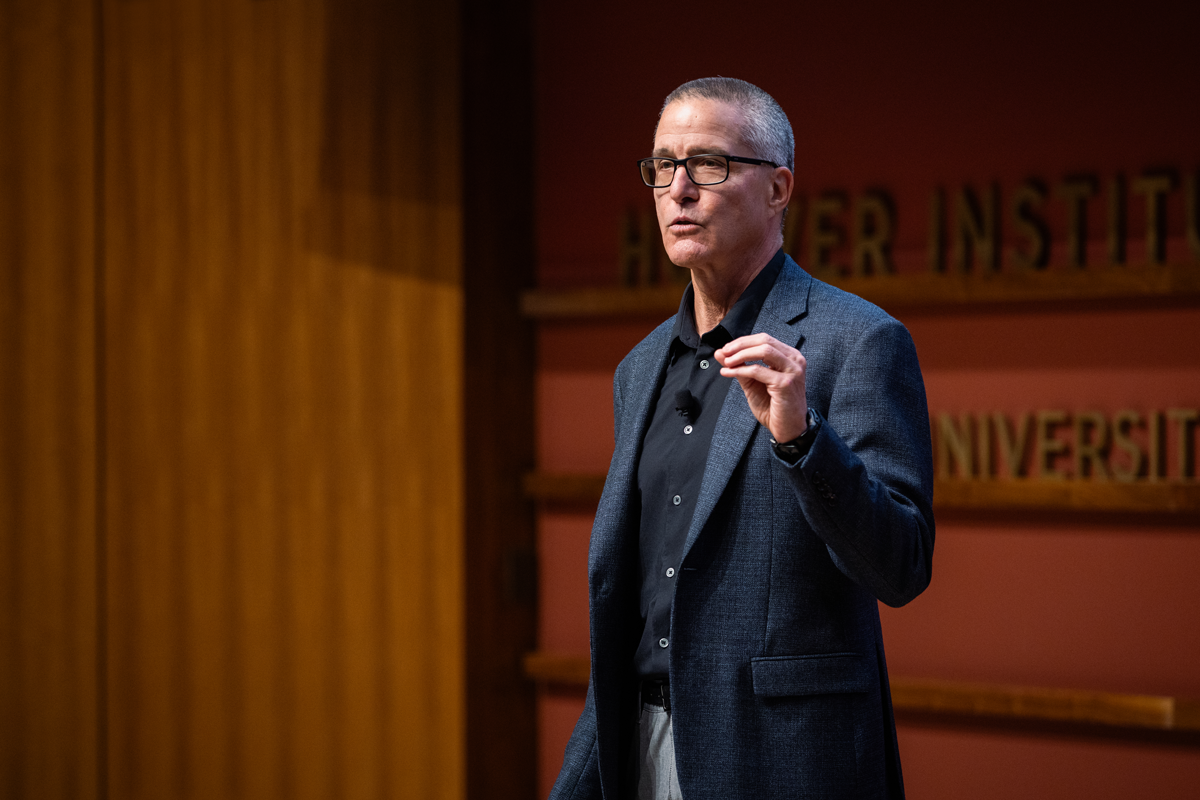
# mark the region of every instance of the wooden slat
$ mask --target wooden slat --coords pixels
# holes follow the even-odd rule
[[[1200,300],[1200,263],[1179,263],[1161,266],[1140,264],[1085,270],[1054,269],[1043,272],[1001,272],[993,274],[973,273],[962,275],[929,273],[869,278],[821,277],[831,283],[895,313],[914,310],[947,311],[1010,304],[1057,304],[1068,301],[1123,300],[1166,300],[1189,302]],[[527,316],[538,319],[554,319],[624,317],[666,317],[677,311],[681,290],[678,286],[638,288],[605,287],[562,291],[533,290],[522,296],[522,310]]]
[[[97,503],[95,163],[95,4],[90,0],[9,0],[0,4],[0,798],[96,798],[101,744],[98,734]]]
[[[1200,515],[1200,482],[1131,483],[1078,481],[968,481],[949,479],[935,482],[934,509],[945,511],[1043,511],[1066,512],[1113,512],[1160,515],[1187,518]],[[596,474],[553,474],[536,472],[525,475],[523,485],[527,496],[540,501],[584,505],[598,503],[604,484],[604,476]]]
[[[901,714],[919,714],[926,719],[962,720],[970,717],[983,724],[990,720],[1021,720],[1054,723],[1075,723],[1086,726],[1172,731],[1191,734],[1200,730],[1200,701],[1163,696],[1098,692],[1085,690],[970,683],[894,677],[890,680],[894,709]],[[539,652],[531,652],[524,657],[525,676],[540,684],[580,690],[586,688],[590,675],[589,657]]]

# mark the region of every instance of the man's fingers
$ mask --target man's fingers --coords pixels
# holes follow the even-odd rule
[[[741,347],[732,352],[724,349],[717,352],[717,360],[723,366],[736,367],[754,361],[761,361],[773,369],[781,371],[801,371],[805,365],[804,357],[793,348],[788,348],[773,341],[768,343],[759,344],[746,347]]]
[[[795,363],[786,354],[768,345],[761,345],[741,350],[728,358],[726,364],[734,367],[756,361],[761,361],[773,369],[782,370]]]
[[[798,373],[776,370],[762,364],[753,363],[732,367],[722,367],[721,376],[736,378],[740,381],[751,379],[770,387],[786,388],[795,381],[800,379]]]
[[[778,373],[761,364],[747,364],[734,367],[723,367],[720,374],[724,377],[731,377],[740,379],[752,379],[764,383],[770,382]]]
[[[740,337],[729,342],[717,351],[717,356],[719,360],[729,358],[747,348],[767,344],[773,340],[768,334],[754,334],[752,335]]]

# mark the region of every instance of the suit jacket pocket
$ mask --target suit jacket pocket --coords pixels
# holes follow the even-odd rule
[[[853,653],[824,654],[751,658],[751,666],[754,694],[761,696],[784,696],[868,692],[876,682],[872,662],[865,656]]]

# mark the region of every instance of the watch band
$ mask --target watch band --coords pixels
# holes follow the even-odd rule
[[[806,416],[807,427],[804,432],[791,441],[783,443],[777,442],[772,436],[770,440],[773,450],[778,457],[791,464],[797,463],[810,449],[820,425],[820,417],[809,407]]]

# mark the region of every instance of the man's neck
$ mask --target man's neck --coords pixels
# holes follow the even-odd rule
[[[692,269],[693,308],[698,334],[703,335],[717,326],[735,304],[749,285],[768,263],[779,248],[777,244],[764,254],[758,254],[739,265],[733,265],[720,269]]]

